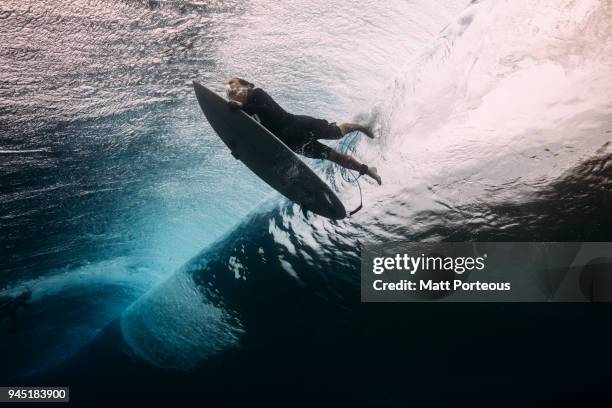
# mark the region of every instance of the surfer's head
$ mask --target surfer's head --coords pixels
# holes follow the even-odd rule
[[[226,89],[226,93],[228,98],[232,100],[240,100],[245,99],[247,94],[250,89],[254,88],[254,84],[242,78],[234,77],[229,80]]]

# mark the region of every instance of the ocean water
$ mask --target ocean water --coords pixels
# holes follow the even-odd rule
[[[31,306],[19,311],[17,331],[0,334],[4,344],[0,376],[8,381],[73,384],[75,399],[101,398],[95,384],[109,383],[144,399],[153,383],[188,397],[198,390],[224,402],[239,393],[266,396],[272,383],[276,395],[317,395],[334,400],[391,404],[412,399],[492,398],[514,380],[516,397],[559,398],[574,390],[590,390],[585,399],[603,392],[596,386],[608,383],[609,308],[563,305],[364,305],[359,302],[359,256],[361,243],[391,240],[609,241],[612,119],[612,11],[607,1],[468,1],[296,2],[73,1],[5,2],[0,7],[0,69],[0,206],[0,287],[4,296],[32,290]],[[364,210],[338,223],[302,213],[234,160],[203,119],[190,84],[194,78],[222,92],[224,80],[233,75],[247,77],[273,95],[288,110],[338,121],[359,119],[374,124],[377,140],[358,139],[350,148],[356,157],[379,168],[384,186],[363,182]],[[330,164],[310,161],[350,208],[359,204],[359,194]],[[572,374],[589,371],[577,382]]]

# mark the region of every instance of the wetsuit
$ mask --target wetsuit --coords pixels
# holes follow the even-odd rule
[[[332,149],[322,143],[318,142],[318,139],[339,139],[343,136],[339,127],[334,123],[304,115],[295,115],[286,111],[263,90],[259,88],[250,90],[242,109],[250,115],[257,115],[263,125],[295,152],[311,158],[320,159],[327,159]]]

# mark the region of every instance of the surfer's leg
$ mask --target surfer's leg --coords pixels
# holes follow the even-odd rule
[[[318,141],[311,141],[295,150],[296,152],[310,158],[329,160],[345,168],[359,172],[361,174],[365,174],[374,179],[379,185],[383,183],[380,176],[379,176],[375,167],[371,167],[361,163],[350,155],[341,153]]]
[[[337,140],[342,138],[343,134],[339,126],[334,122],[331,123],[326,120],[303,115],[295,115],[296,119],[294,122],[305,136],[305,142],[315,141],[319,139],[332,140]]]
[[[351,156],[337,152],[332,150],[327,157],[327,159],[347,169],[357,171],[361,174],[365,174],[367,172],[368,166],[361,163]]]
[[[341,132],[342,137],[343,136],[354,131],[359,131],[363,133],[370,138],[374,138],[373,132],[370,126],[353,123],[343,123],[337,126]]]
[[[361,131],[369,137],[374,139],[374,135],[370,126],[353,123],[343,123],[338,125],[334,122],[328,122],[327,120],[315,118],[304,115],[294,115],[294,122],[293,126],[296,130],[292,133],[300,133],[306,136],[304,142],[308,141],[312,141],[320,139],[331,140],[336,140],[340,139],[347,134],[354,131]]]

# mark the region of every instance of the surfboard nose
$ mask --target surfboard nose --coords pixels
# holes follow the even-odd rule
[[[204,91],[205,87],[197,81],[195,80],[192,81],[192,82],[194,89],[196,93],[196,95],[199,91],[200,93]]]

